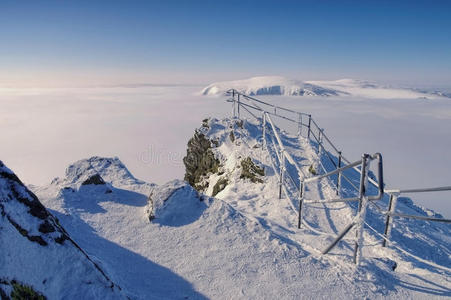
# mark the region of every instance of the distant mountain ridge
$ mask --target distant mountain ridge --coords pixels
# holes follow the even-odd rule
[[[350,79],[343,79],[332,81],[303,81],[277,76],[261,76],[242,80],[226,81],[213,83],[204,88],[201,92],[202,95],[223,95],[230,89],[234,89],[240,92],[251,96],[258,95],[306,96],[315,97],[355,97],[368,98],[391,99],[422,99],[449,98],[448,94],[437,91],[432,92],[407,88],[397,88],[384,86],[370,81]]]

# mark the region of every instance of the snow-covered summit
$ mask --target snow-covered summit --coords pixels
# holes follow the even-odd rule
[[[385,86],[377,83],[364,80],[348,79],[343,79],[331,81],[303,81],[277,76],[262,76],[241,80],[229,81],[212,83],[201,91],[202,95],[223,95],[230,89],[234,89],[242,93],[249,95],[272,95],[295,96],[327,96],[350,97],[385,99],[425,99],[442,98],[447,97],[445,93],[421,91],[408,88],[401,88]]]
[[[94,176],[99,175],[102,180],[115,187],[135,186],[146,186],[150,187],[153,185],[145,182],[134,177],[124,164],[120,160],[118,157],[109,158],[96,156],[90,158],[77,161],[67,167],[64,178],[55,178],[51,183],[63,187],[71,187],[78,188],[82,185],[87,183]]]

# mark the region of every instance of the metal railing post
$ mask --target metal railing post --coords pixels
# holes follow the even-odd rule
[[[386,217],[385,228],[384,233],[385,239],[383,240],[382,247],[386,247],[387,245],[387,241],[386,239],[389,239],[391,233],[393,218],[390,214],[395,212],[398,195],[394,194],[392,194],[391,193],[389,202],[388,213]]]
[[[337,176],[337,183],[336,185],[337,189],[336,193],[338,196],[341,188],[342,172],[339,172]],[[338,160],[338,164],[337,169],[341,168],[342,158],[342,153],[340,150],[338,153],[339,155]]]
[[[299,208],[298,223],[298,227],[300,230],[302,223],[302,210],[303,202],[305,191],[305,185],[301,178],[300,180],[300,184],[299,201]]]
[[[235,90],[232,90],[232,98],[233,102],[232,105],[233,109],[232,107],[233,111],[233,118],[236,118],[236,110],[235,95]]]
[[[237,108],[238,114],[238,118],[240,118],[240,94],[238,94],[238,110]]]
[[[281,150],[280,153],[280,168],[279,185],[279,199],[283,198],[282,197],[282,190],[284,175],[285,167],[285,163],[284,150]]]
[[[299,122],[298,125],[298,137],[301,137],[302,131],[302,114],[299,113],[298,116],[299,116],[298,121]]]
[[[368,175],[369,163],[369,154],[363,154],[362,156],[361,173],[359,193],[359,199],[358,218],[357,223],[355,244],[354,251],[353,260],[356,265],[358,265],[360,261],[362,255],[363,237],[363,231],[367,205],[368,205],[368,200],[366,196],[366,188]]]
[[[311,124],[311,115],[309,115],[308,127],[308,131],[307,138],[310,139]]]
[[[320,128],[318,128],[318,133],[319,131],[318,136],[319,136],[318,141],[318,148],[317,153],[319,154],[321,153],[322,141],[322,129]]]
[[[262,140],[263,138],[262,143],[262,151],[266,146],[266,116],[265,112],[263,112],[262,117]]]

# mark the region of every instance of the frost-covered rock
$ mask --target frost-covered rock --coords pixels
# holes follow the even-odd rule
[[[211,173],[215,173],[218,171],[219,163],[218,159],[214,155],[211,149],[212,147],[212,141],[206,137],[202,132],[196,130],[193,137],[189,141],[187,147],[187,154],[183,160],[185,167],[185,175],[184,179],[200,192],[208,188],[208,182],[205,182],[205,176]],[[207,126],[203,126],[207,123],[203,122],[202,129],[210,128]]]
[[[0,287],[5,295],[12,291],[14,282],[19,282],[43,294],[50,299],[85,299],[94,298],[115,299],[125,298],[121,293],[119,287],[113,283],[102,269],[88,257],[86,253],[72,240],[54,216],[50,214],[35,195],[21,182],[17,176],[0,161]]]
[[[163,185],[156,187],[151,193],[148,200],[148,204],[146,207],[146,214],[151,221],[170,226],[180,226],[183,224],[187,224],[198,218],[198,217],[205,207],[204,200],[193,187],[184,181],[174,180]]]
[[[195,132],[194,136],[188,143],[187,155],[184,159],[186,171],[185,179],[199,191],[214,197],[226,189],[229,184],[244,181],[248,181],[253,184],[259,184],[264,183],[264,170],[261,162],[258,158],[261,153],[261,146],[258,138],[261,132],[256,125],[245,120],[231,119],[226,119],[220,120],[213,118],[205,121]],[[195,179],[193,184],[191,179]],[[253,143],[250,146],[248,142]]]
[[[145,182],[134,177],[124,164],[117,157],[109,158],[95,156],[90,158],[77,161],[70,165],[66,170],[64,178],[55,178],[48,188],[48,191],[56,193],[67,192],[68,188],[75,191],[78,190],[83,186],[92,185],[105,185],[105,191],[112,190],[113,188],[130,189],[144,193],[148,193],[154,185]]]

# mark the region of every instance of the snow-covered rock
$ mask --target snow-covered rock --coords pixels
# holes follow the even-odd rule
[[[0,161],[0,295],[3,294],[2,299],[13,290],[15,282],[31,287],[34,291],[51,299],[92,299],[96,298],[109,299],[118,299],[125,298],[117,285],[111,281],[107,274],[74,242],[52,214],[45,208],[34,194],[24,186],[17,176]]]
[[[212,83],[201,91],[201,95],[224,95],[228,90],[233,89],[248,95],[272,95],[295,96],[324,96],[351,97],[367,98],[388,99],[422,99],[445,98],[448,94],[437,92],[420,91],[415,89],[390,87],[363,80],[343,79],[332,81],[303,81],[285,78],[278,76],[262,76],[241,80],[229,81]]]
[[[67,191],[71,189],[73,190],[77,190],[91,183],[98,183],[103,181],[105,184],[104,190],[107,191],[115,188],[129,188],[144,193],[149,193],[154,185],[147,183],[134,177],[123,163],[116,157],[110,158],[94,156],[90,158],[77,161],[70,165],[66,170],[64,178],[55,178],[51,184],[51,188],[46,190],[57,193],[63,190]]]
[[[149,218],[150,221],[174,226],[179,226],[190,223],[193,218],[197,219],[198,216],[205,206],[203,199],[194,188],[184,181],[175,180],[154,188],[151,193],[148,199],[148,203],[146,209],[146,214]]]

